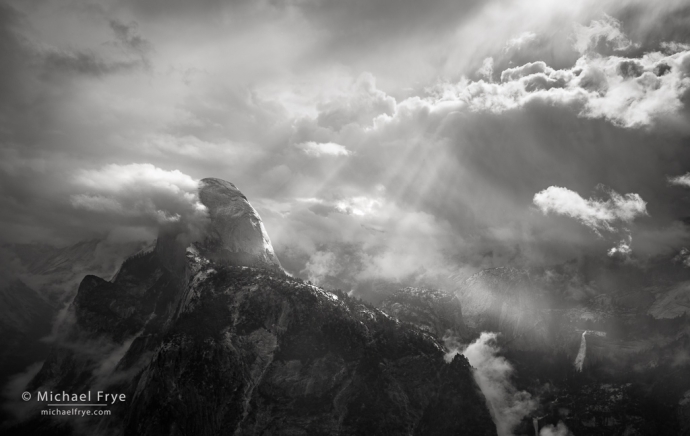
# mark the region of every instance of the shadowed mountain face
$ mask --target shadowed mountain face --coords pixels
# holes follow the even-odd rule
[[[19,280],[15,280],[0,285],[0,344],[2,344],[2,350],[0,354],[0,387],[5,384],[9,375],[22,371],[26,366],[45,357],[48,351],[48,344],[40,340],[50,333],[54,309],[46,300]]]
[[[284,275],[257,214],[236,187],[226,182],[206,178],[200,195],[211,216],[207,232],[200,242],[187,245],[180,256],[181,237],[161,238],[156,248],[128,258],[112,281],[86,276],[70,309],[71,327],[63,342],[56,347],[26,389],[79,392],[103,390],[127,395],[127,402],[109,407],[113,415],[96,419],[64,420],[39,416],[39,403],[25,403],[24,418],[9,431],[18,435],[34,433],[156,435],[184,434],[205,435],[289,434],[293,435],[332,434],[446,435],[453,434],[491,435],[497,432],[465,358],[457,355],[451,363],[444,362],[444,348],[430,332],[401,322],[340,292],[333,293]]]
[[[60,315],[74,299],[81,281],[86,274],[98,274],[109,278],[126,256],[138,250],[142,244],[137,242],[113,243],[105,241],[91,240],[64,247],[56,247],[40,244],[7,245],[0,247],[4,261],[12,262],[0,272],[0,390],[10,389],[7,383],[23,377],[23,372],[31,370],[48,356],[55,326],[62,319]],[[4,410],[0,410],[0,423],[9,417]]]
[[[76,243],[72,245],[60,248],[42,244],[28,244],[5,247],[17,257],[21,267],[20,277],[26,284],[52,303],[57,307],[71,302],[83,277],[88,274],[95,274],[108,278],[116,271],[118,266],[127,256],[140,250],[145,245],[139,242],[119,243],[110,243],[106,241],[90,240]]]

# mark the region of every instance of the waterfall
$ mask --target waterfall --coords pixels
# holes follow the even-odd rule
[[[539,436],[539,426],[538,424],[539,418],[534,417],[533,420],[533,425],[535,433],[535,436]]]
[[[581,342],[580,346],[579,351],[575,360],[574,364],[577,370],[577,371],[581,372],[583,367],[584,362],[586,355],[586,335],[589,331],[584,331],[582,334]]]

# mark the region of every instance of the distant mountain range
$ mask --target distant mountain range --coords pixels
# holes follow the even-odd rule
[[[80,282],[88,274],[98,274],[108,277],[112,275],[124,258],[142,247],[142,243],[110,244],[105,241],[91,240],[60,248],[43,244],[32,244],[14,245],[1,247],[14,261],[10,275],[0,278],[0,341],[3,345],[0,355],[0,385],[4,385],[12,375],[22,371],[32,363],[42,361],[47,357],[56,326],[62,320],[59,314],[66,309],[75,296]],[[0,417],[4,416],[0,410]]]

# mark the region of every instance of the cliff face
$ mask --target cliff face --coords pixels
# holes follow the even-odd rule
[[[262,221],[258,214],[245,197],[233,184],[219,179],[207,178],[201,181],[202,185],[199,191],[199,197],[201,201],[208,209],[210,221],[203,240],[198,246],[202,255],[215,262],[231,265],[240,265],[282,270]]]
[[[109,407],[113,415],[78,421],[52,420],[35,411],[13,429],[18,434],[62,431],[68,434],[162,435],[179,434],[210,435],[245,435],[266,434],[297,435],[328,434],[451,435],[455,434],[496,435],[486,404],[474,381],[466,358],[458,355],[450,364],[444,362],[444,349],[429,332],[401,322],[368,305],[288,277],[280,270],[262,226],[245,206],[242,194],[230,195],[232,204],[224,207],[225,194],[216,196],[215,187],[210,197],[201,196],[211,213],[210,234],[200,243],[186,246],[182,257],[163,248],[164,244],[126,260],[112,283],[90,275],[83,280],[70,311],[73,319],[69,335],[52,353],[27,389],[78,392],[102,390],[127,394],[127,403]],[[225,246],[230,253],[247,252],[252,256],[240,259],[223,255]],[[229,241],[227,246],[211,245],[207,242]],[[179,237],[169,247],[180,249]],[[230,189],[221,183],[222,193]]]

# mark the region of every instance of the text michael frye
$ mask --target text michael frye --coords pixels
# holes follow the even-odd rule
[[[63,391],[63,392],[54,393],[51,391],[36,391],[36,400],[41,402],[60,403],[68,402],[79,403],[79,402],[86,403],[93,401],[100,403],[113,404],[126,401],[126,395],[122,393],[117,394],[100,391],[93,393],[90,391],[79,394],[71,394]]]

